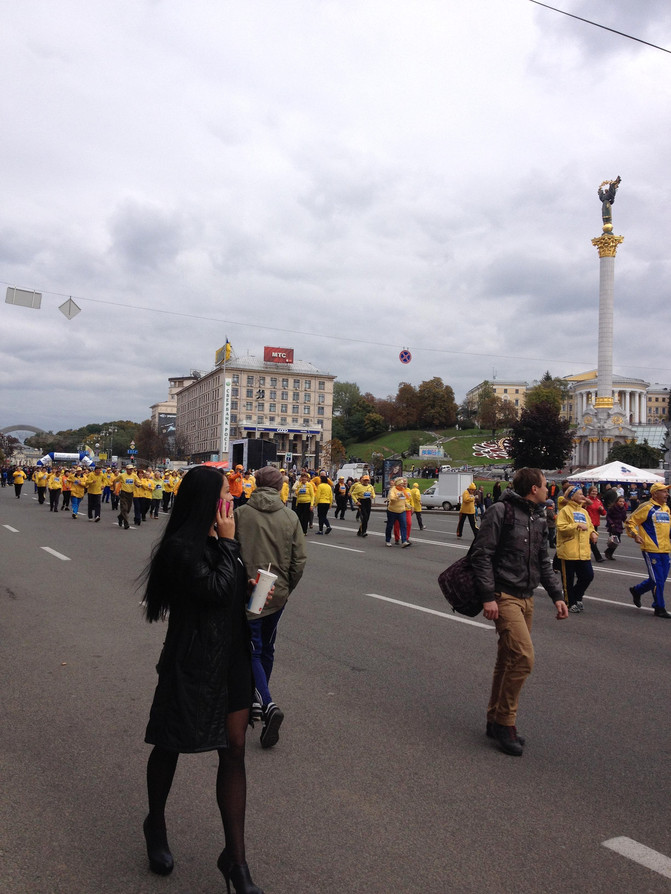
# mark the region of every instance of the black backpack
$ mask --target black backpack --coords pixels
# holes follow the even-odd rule
[[[438,577],[439,586],[445,598],[451,606],[453,611],[472,618],[477,616],[482,610],[482,599],[478,591],[475,577],[470,560],[470,554],[474,544],[474,540],[466,555],[447,567]],[[503,525],[514,526],[514,510],[509,501],[505,501]],[[493,509],[494,504],[488,511]]]

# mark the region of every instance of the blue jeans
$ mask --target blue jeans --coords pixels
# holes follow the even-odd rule
[[[275,642],[278,624],[284,610],[284,607],[278,611],[255,620],[249,621],[252,647],[252,669],[256,688],[261,698],[262,705],[268,705],[272,700],[269,689],[269,683],[274,663]]]
[[[387,510],[387,520],[385,536],[386,542],[390,544],[394,523],[398,520],[400,528],[401,541],[405,542],[407,538],[406,515],[405,511],[398,513]]]
[[[79,510],[79,506],[82,498],[74,496],[71,497],[72,514],[77,515]]]

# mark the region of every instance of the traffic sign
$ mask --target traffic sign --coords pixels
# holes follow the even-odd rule
[[[412,356],[409,350],[403,349],[399,355],[399,359],[403,364],[407,364],[412,360]]]

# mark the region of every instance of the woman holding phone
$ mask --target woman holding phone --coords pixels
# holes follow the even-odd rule
[[[165,808],[180,753],[218,751],[219,764],[215,791],[224,829],[225,846],[217,861],[230,893],[231,883],[236,894],[264,894],[251,880],[245,856],[244,827],[246,801],[245,740],[253,691],[249,632],[245,612],[248,583],[236,540],[232,501],[227,480],[215,467],[200,466],[186,473],[162,538],[154,549],[146,574],[146,591],[142,602],[148,622],[168,619],[167,635],[157,668],[158,680],[144,741],[154,746],[146,764],[149,810],[143,826],[151,871],[167,876],[175,865],[167,840]]]

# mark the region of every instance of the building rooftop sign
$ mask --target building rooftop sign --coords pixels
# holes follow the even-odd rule
[[[294,360],[294,349],[292,348],[272,347],[264,346],[264,362],[267,362],[281,364],[293,364]]]

